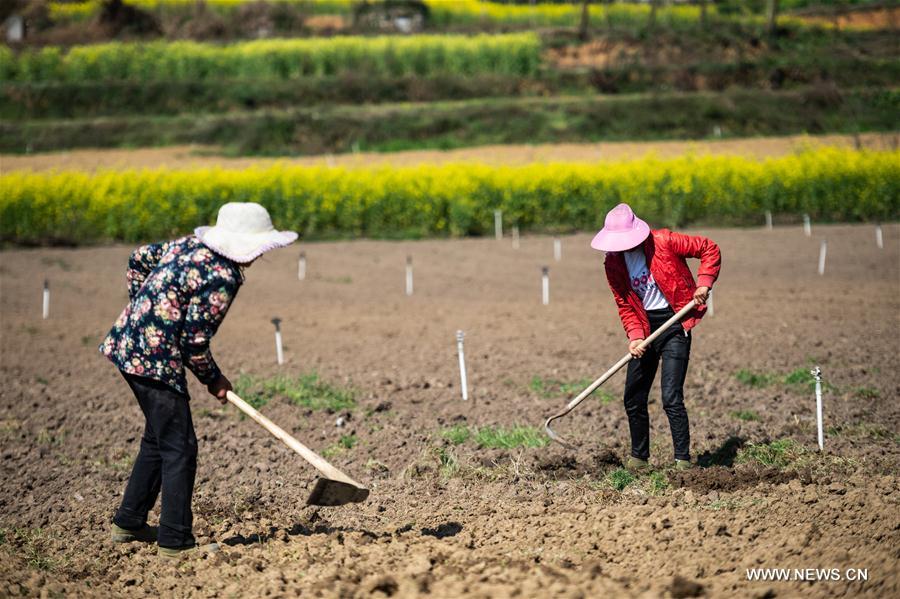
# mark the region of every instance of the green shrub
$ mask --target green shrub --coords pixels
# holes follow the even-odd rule
[[[900,92],[889,90],[852,90],[841,94],[839,102],[816,102],[814,90],[780,92],[737,90],[719,94],[702,93],[596,97],[496,98],[469,101],[357,106],[329,105],[283,110],[231,111],[171,116],[133,116],[97,119],[36,120],[0,120],[0,151],[22,153],[59,150],[80,147],[127,147],[184,144],[218,145],[228,155],[287,155],[466,147],[487,144],[589,142],[608,140],[707,139],[718,126],[726,137],[793,134],[806,132],[855,133],[867,131],[893,131],[900,106]]]
[[[259,79],[290,80],[313,76],[320,77],[352,72],[370,75],[421,76],[443,73],[471,75],[489,73],[525,76],[535,72],[540,61],[540,40],[535,34],[521,33],[505,35],[479,35],[473,36],[443,35],[361,37],[347,36],[328,38],[259,40],[222,45],[185,41],[136,43],[118,42],[73,47],[67,50],[55,47],[23,51],[17,55],[7,48],[0,48],[0,81],[34,82],[39,81],[87,82],[92,81],[194,81],[229,79]]]

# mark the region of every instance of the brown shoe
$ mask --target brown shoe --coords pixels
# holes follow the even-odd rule
[[[113,523],[111,526],[111,540],[116,543],[139,542],[145,542],[152,543],[157,541],[157,528],[149,526],[145,524],[142,528],[134,531],[122,528]]]
[[[626,469],[632,472],[642,472],[648,470],[650,466],[648,461],[639,458],[633,457],[629,457],[625,465]]]
[[[158,557],[166,559],[178,558],[183,555],[196,556],[198,557],[210,553],[218,552],[220,548],[216,542],[203,545],[197,545],[181,548],[176,548],[158,547]]]

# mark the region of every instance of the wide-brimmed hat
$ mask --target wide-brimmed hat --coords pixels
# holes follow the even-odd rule
[[[650,227],[646,222],[638,218],[627,204],[622,203],[613,208],[606,216],[603,229],[596,234],[591,243],[592,248],[606,252],[613,252],[624,251],[634,248],[644,241],[650,233]]]
[[[264,207],[256,203],[240,203],[234,202],[223,205],[219,210],[215,227],[205,226],[196,228],[194,232],[201,242],[215,252],[238,263],[248,263],[267,251],[289,245],[297,239],[298,233],[291,231],[279,231],[274,228],[270,216]]]

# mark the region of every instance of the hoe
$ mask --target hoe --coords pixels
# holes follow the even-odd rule
[[[606,372],[587,387],[560,412],[547,419],[545,423],[545,432],[552,439],[569,448],[573,448],[551,429],[550,424],[555,420],[567,415],[600,386],[634,358],[630,351]],[[639,345],[638,348],[646,348],[660,335],[671,326],[682,319],[696,304],[696,300],[692,300],[661,326]]]
[[[369,490],[340,471],[274,423],[264,416],[233,392],[229,391],[226,399],[297,453],[317,470],[323,477],[318,478],[311,494],[307,500],[307,505],[328,506],[338,506],[353,502],[362,502],[369,496]]]

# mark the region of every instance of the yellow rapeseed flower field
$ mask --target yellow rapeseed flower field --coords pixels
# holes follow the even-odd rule
[[[110,240],[134,241],[175,236],[212,221],[220,205],[229,201],[256,201],[267,207],[279,224],[311,236],[455,236],[484,234],[491,230],[494,209],[503,209],[505,221],[517,223],[523,230],[592,229],[601,226],[606,211],[619,202],[626,202],[656,225],[674,227],[692,223],[740,224],[761,223],[765,209],[777,214],[809,214],[822,221],[895,220],[900,214],[900,151],[864,151],[824,148],[762,161],[738,157],[690,156],[668,160],[649,158],[623,162],[538,164],[516,167],[496,167],[462,164],[354,169],[321,167],[278,166],[240,170],[218,169],[34,173],[14,172],[3,176],[0,191],[0,234],[4,241],[22,243],[64,242],[89,243]]]

